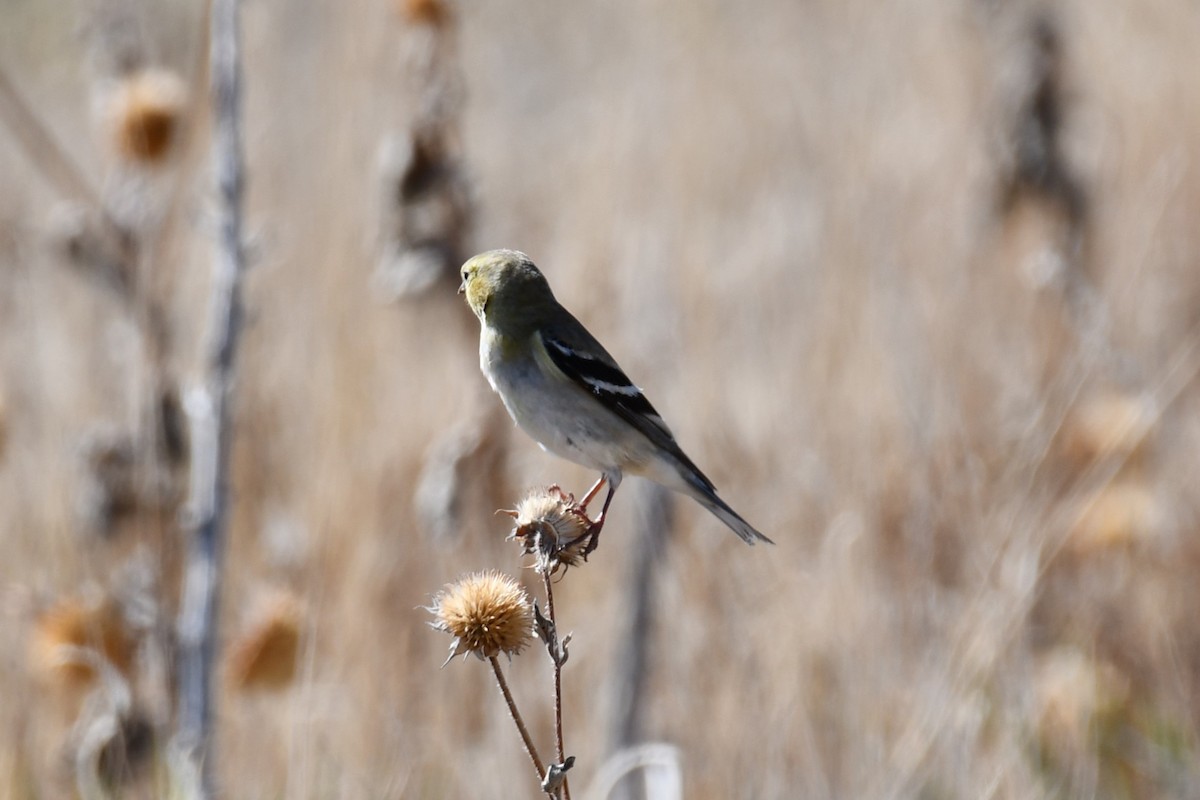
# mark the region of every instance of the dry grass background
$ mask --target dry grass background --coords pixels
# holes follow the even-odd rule
[[[477,203],[473,249],[512,246],[531,252],[561,296],[625,364],[730,501],[779,545],[749,550],[693,504],[679,504],[679,527],[661,567],[646,734],[681,747],[687,798],[1198,797],[1200,789],[1200,543],[1198,526],[1200,235],[1200,10],[1188,0],[700,3],[465,3],[455,6],[462,89],[461,149]],[[486,670],[468,662],[437,671],[447,643],[417,607],[461,571],[517,565],[503,521],[490,515],[527,485],[556,481],[582,492],[593,476],[541,453],[499,416],[476,368],[474,321],[447,285],[409,302],[388,302],[373,281],[379,215],[378,148],[412,119],[410,72],[423,44],[409,3],[252,1],[244,6],[251,269],[237,398],[233,520],[223,595],[223,638],[232,654],[219,700],[218,776],[226,797],[515,797],[533,793],[527,765]],[[69,796],[73,722],[88,711],[89,669],[56,666],[45,642],[98,643],[129,675],[150,728],[169,732],[170,634],[179,550],[167,513],[135,509],[105,536],[84,512],[96,486],[85,443],[146,430],[147,348],[121,301],[63,262],[63,197],[7,132],[0,138],[0,698],[0,796]],[[104,118],[122,36],[196,90],[203,21],[195,4],[4,3],[0,60],[15,84],[121,219],[154,247],[148,268],[171,321],[170,370],[188,379],[200,352],[210,237],[203,136],[154,169],[125,165]],[[560,615],[576,635],[565,677],[567,733],[578,793],[607,753],[636,489],[623,489],[596,557],[560,585]],[[1048,13],[1060,36],[1061,160],[1083,189],[1087,214],[1073,222],[1061,198],[1013,181],[1013,136],[1037,78],[1034,20]],[[423,463],[447,432],[482,415],[502,460],[470,484],[461,531],[432,536],[414,506]],[[549,665],[524,655],[511,668],[516,694],[532,706],[543,696]],[[267,641],[298,656],[296,673],[269,663],[256,686],[253,650]],[[130,797],[158,797],[167,782],[161,765],[124,789]],[[114,605],[142,616],[109,637]],[[534,733],[549,742],[548,713]]]

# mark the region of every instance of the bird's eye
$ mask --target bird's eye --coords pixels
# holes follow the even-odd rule
[[[464,283],[468,280],[468,272],[467,270],[463,270],[461,274],[461,276]]]

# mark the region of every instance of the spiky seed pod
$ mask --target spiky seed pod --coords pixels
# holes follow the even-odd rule
[[[160,69],[147,69],[135,73],[122,80],[111,98],[110,115],[115,149],[121,157],[132,163],[156,165],[164,161],[176,139],[186,104],[187,94],[183,81],[173,73]]]
[[[586,535],[592,523],[575,502],[573,497],[556,486],[534,489],[519,502],[515,510],[507,512],[516,522],[510,538],[521,542],[525,553],[537,555],[536,569],[540,572],[555,572],[560,566],[569,567],[579,564],[588,540]]]
[[[483,660],[503,653],[511,656],[520,653],[533,637],[534,618],[532,604],[526,591],[516,580],[498,570],[470,573],[449,585],[435,597],[433,606],[428,609],[436,618],[430,623],[433,628],[449,633],[454,637],[446,664],[456,656],[472,653]]]

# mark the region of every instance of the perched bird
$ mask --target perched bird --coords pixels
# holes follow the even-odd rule
[[[772,541],[754,528],[717,496],[714,485],[683,452],[659,414],[603,347],[570,312],[558,303],[547,281],[527,255],[514,250],[493,250],[474,256],[462,266],[460,291],[481,323],[480,366],[516,423],[546,450],[602,474],[580,503],[583,510],[606,482],[609,489],[600,514],[590,526],[585,554],[594,550],[611,501],[625,473],[639,475],[697,500],[748,544]]]

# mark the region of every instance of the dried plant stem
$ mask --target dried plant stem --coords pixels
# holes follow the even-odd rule
[[[4,69],[0,66],[0,114],[32,162],[61,193],[95,210],[110,230],[118,230],[99,194],[85,175],[19,92]]]
[[[498,685],[504,697],[511,717],[514,721],[522,738],[526,750],[533,764],[538,776],[539,784],[545,780],[546,773],[531,737],[513,698],[496,655],[489,658]]]
[[[190,538],[179,623],[179,744],[193,764],[200,764],[200,785],[195,792],[202,797],[213,797],[212,723],[213,719],[213,675],[216,656],[218,598],[224,535],[228,514],[227,480],[230,444],[230,405],[236,349],[241,325],[241,280],[244,270],[242,235],[243,162],[240,137],[240,74],[238,36],[238,0],[214,0],[211,9],[211,79],[214,98],[214,161],[218,194],[219,239],[216,248],[205,384],[189,394],[185,404],[192,424],[194,445],[188,519]]]
[[[565,749],[562,716],[562,690],[561,686],[562,660],[553,656],[554,710],[556,745],[556,757],[557,763],[562,764],[565,759]],[[547,602],[547,612],[554,628],[557,632],[557,622],[553,594],[551,574],[549,570],[542,570]],[[564,777],[562,788],[562,793],[565,800],[571,800],[569,781]]]
[[[18,90],[2,66],[0,66],[0,116],[25,152],[31,162],[60,193],[92,211],[100,224],[99,234],[103,237],[104,247],[117,260],[114,265],[120,285],[127,288],[131,285],[136,243],[114,218],[99,192]]]

